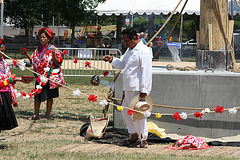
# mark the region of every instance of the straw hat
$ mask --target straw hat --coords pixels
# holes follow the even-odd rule
[[[139,95],[138,95],[134,97],[131,101],[129,105],[129,108],[132,109],[139,111],[142,111],[140,112],[134,112],[133,115],[133,119],[143,119],[145,118],[144,114],[146,111],[151,112],[153,103],[151,98],[149,97],[151,96],[146,96],[145,99],[141,99]]]

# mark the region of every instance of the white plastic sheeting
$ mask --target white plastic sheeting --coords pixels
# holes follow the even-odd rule
[[[174,62],[181,62],[181,60],[179,56],[179,53],[180,43],[168,43],[166,44],[168,48],[170,51],[172,58]]]

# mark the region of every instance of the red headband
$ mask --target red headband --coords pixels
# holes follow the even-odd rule
[[[40,37],[39,33],[40,35],[40,33],[45,31],[45,33],[47,33],[51,41],[52,38],[53,40],[53,31],[51,29],[47,28],[43,28],[39,30],[38,33],[39,39]]]
[[[5,45],[5,43],[4,39],[0,38],[0,45],[3,44]]]

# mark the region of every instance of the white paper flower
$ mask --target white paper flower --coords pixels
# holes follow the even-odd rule
[[[107,100],[103,100],[100,102],[98,103],[103,107],[107,105],[108,105],[108,104]]]
[[[74,92],[73,90],[73,94],[74,96],[78,96],[82,93],[81,92],[78,87]]]
[[[22,96],[23,95],[19,92],[17,93],[16,91],[16,98],[18,98]]]
[[[237,112],[236,107],[233,108],[229,110],[229,114],[236,114]]]
[[[210,109],[209,108],[205,108],[205,113],[210,113]]]
[[[25,100],[30,98],[30,97],[27,93],[26,96],[23,96],[23,100],[24,98]]]
[[[202,114],[206,114],[204,113],[207,111],[203,110],[201,112]]]
[[[52,58],[52,56],[49,56],[48,58],[48,62],[50,62]]]
[[[46,72],[49,72],[50,68],[48,67],[44,68],[45,73]]]
[[[186,112],[182,112],[180,115],[181,119],[187,119],[187,116]]]
[[[26,63],[24,62],[20,62],[20,63],[24,68],[26,65]]]
[[[150,116],[152,114],[148,111],[145,111],[144,114],[145,119],[146,118]]]
[[[22,70],[25,70],[25,65],[27,64],[23,62],[19,63],[22,64],[18,67]]]
[[[42,89],[42,86],[40,85],[36,85],[36,89],[39,90],[37,89]]]
[[[111,72],[109,72],[106,77],[107,77],[111,76]]]
[[[26,69],[22,66],[19,66],[19,69],[23,71],[24,70]]]
[[[42,76],[40,76],[40,81],[44,83],[47,83],[48,81],[48,79],[46,77]]]

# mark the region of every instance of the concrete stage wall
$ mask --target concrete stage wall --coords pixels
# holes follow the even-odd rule
[[[199,71],[170,71],[160,68],[153,68],[153,88],[150,95],[154,104],[187,107],[204,108],[214,108],[217,106],[224,106],[224,108],[232,108],[240,105],[240,74],[226,71],[216,71],[212,73],[211,71],[205,72],[203,70]],[[190,134],[196,136],[215,138],[239,135],[240,133],[240,110],[234,115],[229,114],[227,110],[221,114],[219,113],[211,113],[203,115],[202,119],[197,118],[189,114],[188,119],[177,121],[171,116],[176,112],[180,112],[194,113],[198,110],[182,110],[153,107],[153,112],[162,114],[167,113],[172,114],[168,116],[162,116],[159,120],[153,114],[147,119],[157,124],[160,128],[164,128],[167,134],[174,133],[181,135],[185,135]],[[114,128],[126,128],[125,124],[122,118],[121,112],[117,111],[115,106],[114,109]],[[122,93],[122,73],[121,73],[115,83],[115,97],[121,99]]]

